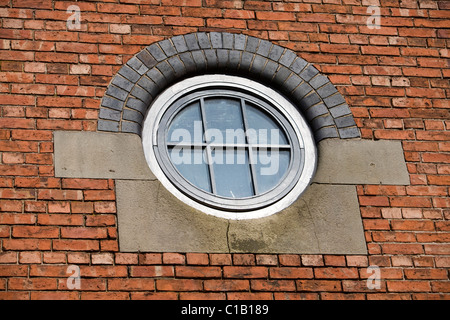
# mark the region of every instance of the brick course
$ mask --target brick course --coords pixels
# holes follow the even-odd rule
[[[449,209],[450,166],[449,49],[450,8],[447,1],[348,0],[258,1],[179,1],[175,0],[79,1],[81,24],[80,30],[67,30],[66,1],[7,1],[0,1],[0,186],[0,299],[375,299],[450,299],[449,268],[450,264]],[[318,89],[333,118],[342,117],[339,105],[347,104],[363,139],[394,139],[402,142],[411,182],[410,186],[361,185],[357,187],[368,251],[368,256],[183,253],[130,253],[118,251],[115,180],[54,178],[53,135],[54,130],[96,131],[101,119],[113,120],[107,130],[117,130],[123,104],[130,91],[136,99],[128,99],[122,120],[139,122],[146,94],[133,86],[144,74],[142,65],[156,65],[166,77],[215,57],[221,62],[221,49],[230,49],[229,34],[234,36],[234,47],[260,57],[274,59],[296,71],[314,90]],[[81,289],[70,290],[67,286],[67,267],[73,264],[80,267]],[[381,29],[367,28],[367,6],[380,4]],[[381,285],[379,289],[368,289],[368,265],[381,268]],[[268,49],[269,43],[288,49],[294,56]],[[205,52],[204,60],[183,54],[194,50]],[[309,120],[323,115],[318,106]],[[297,56],[297,62],[308,61],[309,66],[291,64]],[[333,87],[323,86],[326,75]],[[157,79],[156,69],[152,69],[151,79]],[[259,45],[249,39],[263,39]],[[341,95],[333,95],[334,85]],[[318,70],[323,77],[314,77]]]

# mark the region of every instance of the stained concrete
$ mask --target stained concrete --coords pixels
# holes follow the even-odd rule
[[[367,254],[366,247],[355,186],[313,184],[302,197],[290,207],[281,212],[266,218],[247,220],[228,220],[208,215],[198,211],[177,199],[157,181],[118,180],[116,184],[120,250],[130,252],[140,251],[163,252],[224,252],[278,253]]]
[[[82,178],[100,178],[123,179],[156,179],[149,168],[145,159],[141,138],[134,134],[126,134],[122,133],[118,134],[97,132],[88,132],[54,131],[55,177]]]
[[[119,180],[116,182],[119,240],[120,250],[128,252],[142,251],[157,252],[228,252],[227,238],[228,220],[207,215],[194,209],[180,201],[169,192],[157,181]]]
[[[319,152],[317,171],[312,184],[296,202],[281,212],[265,218],[249,220],[227,220],[200,212],[181,201],[164,188],[152,173],[145,160],[141,139],[138,135],[121,133],[77,132],[55,131],[54,135],[55,151],[55,176],[77,178],[107,178],[116,179],[116,188],[119,241],[120,250],[131,252],[141,251],[160,252],[232,252],[279,253],[366,254],[366,247],[356,191],[357,184],[383,184],[406,185],[410,183],[401,143],[397,141],[379,141],[330,139],[321,141],[318,148]]]
[[[328,139],[320,142],[318,146],[318,162],[317,171],[313,181],[319,183],[344,184],[376,184],[399,185],[410,185],[409,175],[404,157],[402,146],[400,141],[392,141],[382,140],[376,141],[359,139],[355,140]]]

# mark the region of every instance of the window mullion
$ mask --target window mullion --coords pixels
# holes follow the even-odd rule
[[[244,134],[246,141],[248,145],[248,150],[249,164],[251,172],[253,189],[254,189],[254,195],[258,195],[258,186],[256,174],[256,169],[254,165],[255,163],[253,153],[253,149],[247,136],[248,124],[246,116],[246,109],[245,100],[241,98],[241,110],[243,119],[244,129]]]
[[[217,194],[216,187],[214,171],[212,160],[211,148],[209,144],[209,141],[206,140],[207,136],[206,132],[207,132],[206,116],[204,108],[204,99],[200,97],[200,106],[201,114],[203,129],[203,133],[206,144],[205,152],[206,152],[208,168],[209,170],[210,180],[211,186],[211,190],[213,194]]]

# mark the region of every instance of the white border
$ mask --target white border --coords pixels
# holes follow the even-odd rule
[[[285,98],[276,91],[257,82],[241,77],[215,74],[197,76],[183,80],[170,87],[160,94],[150,106],[143,125],[142,138],[143,147],[146,160],[151,170],[165,188],[186,204],[205,213],[222,218],[236,220],[253,219],[267,217],[284,209],[294,202],[308,186],[316,171],[317,153],[315,142],[312,134],[307,124],[296,108]],[[188,92],[209,87],[242,88],[258,96],[262,96],[287,118],[299,138],[299,142],[305,151],[305,165],[298,182],[288,194],[273,204],[263,208],[250,211],[236,212],[218,210],[202,204],[192,199],[179,191],[165,175],[158,164],[153,148],[156,143],[156,133],[162,116],[170,105]]]

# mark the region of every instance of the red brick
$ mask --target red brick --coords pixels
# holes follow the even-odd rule
[[[207,291],[221,291],[219,292],[228,291],[248,291],[250,287],[249,280],[205,280],[204,283],[204,290]]]
[[[259,266],[253,266],[255,267],[247,266],[224,266],[223,269],[223,276],[226,278],[266,278],[268,275],[268,268]]]
[[[430,282],[426,281],[411,281],[404,280],[400,281],[387,281],[387,288],[389,292],[427,292],[431,291],[431,289]]]
[[[201,280],[189,279],[157,279],[156,282],[156,288],[157,290],[166,291],[201,291],[203,287],[202,282]]]
[[[315,291],[319,292],[330,291],[341,291],[341,283],[340,281],[332,280],[297,280],[296,282],[297,290],[300,291],[310,291],[314,292]]]
[[[173,277],[174,275],[174,268],[171,266],[132,266],[130,269],[130,275],[133,277]]]
[[[214,278],[221,277],[222,275],[221,268],[219,267],[196,266],[195,266],[176,266],[175,269],[175,275],[176,277],[185,278]]]
[[[115,291],[151,291],[155,289],[155,279],[125,279],[121,278],[119,279],[108,279],[108,290]]]
[[[192,265],[208,265],[209,263],[209,259],[208,254],[204,253],[186,253],[186,263]]]

